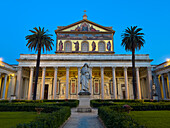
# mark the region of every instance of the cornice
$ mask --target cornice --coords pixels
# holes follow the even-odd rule
[[[97,59],[99,60],[95,59],[90,59],[86,58],[88,59],[42,59],[39,61],[133,61],[130,59],[102,59],[104,60]],[[36,61],[36,59],[17,59],[18,62],[25,61]],[[147,60],[145,59],[137,59],[134,61],[138,61],[142,62],[140,61],[147,62],[151,62],[154,60],[152,59]]]

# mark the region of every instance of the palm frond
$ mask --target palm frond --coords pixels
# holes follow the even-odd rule
[[[145,41],[143,35],[145,34],[140,32],[142,29],[143,28],[137,28],[137,26],[132,26],[129,28],[128,26],[127,28],[121,36],[122,37],[122,41],[121,45],[124,46],[126,51],[132,51],[133,46],[136,50],[140,50],[141,48],[142,46],[143,48]]]
[[[47,29],[45,32],[44,27],[41,29],[40,26],[38,30],[35,26],[35,28],[32,28],[36,31],[30,30],[29,31],[33,33],[32,35],[28,35],[25,37],[28,41],[26,45],[31,51],[33,50],[38,51],[39,45],[43,51],[44,52],[45,50],[48,51],[52,50],[52,46],[54,46],[53,42],[54,40],[50,37],[54,35],[46,33],[49,31]]]
[[[32,30],[28,30],[31,32],[35,34],[38,33]]]
[[[35,26],[35,28],[32,29],[35,29],[38,33],[38,30]]]

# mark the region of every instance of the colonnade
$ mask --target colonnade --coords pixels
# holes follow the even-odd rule
[[[9,76],[8,99],[10,96],[15,94],[17,99],[21,99],[22,78],[23,73],[22,72],[22,67],[19,67],[17,73],[17,80],[16,89],[15,89],[14,84],[15,86],[15,81],[13,76]],[[29,76],[28,96],[28,100],[31,100],[32,98],[33,83],[34,73],[34,67],[30,67]],[[112,79],[113,85],[112,87],[113,93],[112,95],[113,99],[118,99],[117,90],[116,84],[117,86],[116,75],[116,67],[112,67]],[[147,76],[148,98],[151,98],[152,96],[151,91],[152,93],[152,75],[151,68],[147,68]],[[129,93],[128,74],[128,67],[123,67],[124,73],[125,92],[125,98],[128,99],[129,99]],[[54,79],[52,87],[53,85],[52,99],[56,99],[57,80],[58,68],[59,67],[53,67],[54,69]],[[137,93],[138,99],[141,99],[141,93],[140,78],[139,67],[136,67],[136,81]],[[40,92],[40,99],[44,99],[44,93],[45,81],[46,67],[41,67],[42,69],[41,89]],[[101,78],[100,85],[101,91],[100,89],[101,95],[101,99],[104,99],[104,67],[100,67],[100,76]],[[66,67],[66,95],[65,93],[66,99],[69,99],[69,75],[70,67]],[[81,72],[80,74],[81,68],[82,67],[77,67],[77,83],[78,93],[80,90],[80,78]],[[3,85],[3,90],[2,99],[5,99],[6,86],[7,82],[7,74],[5,74]],[[93,84],[92,79],[90,79],[89,84],[90,89],[89,87],[90,92],[93,92]],[[164,94],[164,97],[166,97],[165,92],[165,88],[163,74],[162,77],[162,82]],[[92,71],[93,67],[91,67],[90,66],[89,71],[92,77]],[[170,73],[168,73],[169,83],[170,81]],[[0,85],[1,83],[1,78],[0,80]],[[14,91],[14,90],[16,90],[15,93]],[[0,75],[1,77],[1,72]]]
[[[168,97],[167,91],[169,94],[170,92],[170,72],[166,72],[168,73],[163,73],[159,75],[154,74],[156,75],[154,75],[155,79],[156,89],[157,87],[157,92],[159,97],[163,97],[161,98],[165,100],[169,98],[170,98],[170,93]],[[165,74],[167,76],[167,80],[165,82]],[[161,92],[161,88],[162,87],[162,94]],[[167,89],[166,87],[167,84]],[[163,85],[161,86],[159,85]]]
[[[0,85],[1,97],[0,95],[1,99],[5,99],[7,96],[8,100],[11,96],[12,95],[16,94],[15,93],[15,89],[16,75],[14,74],[10,74],[0,73]],[[4,75],[4,79],[2,82],[2,75]]]
[[[30,100],[32,99],[32,95],[33,81],[34,67],[30,67],[29,87],[28,95],[28,99]],[[118,98],[117,94],[116,81],[116,67],[112,67],[112,71],[113,89],[113,99],[117,99]],[[125,95],[126,99],[129,99],[129,94],[128,77],[128,72],[127,74],[128,67],[123,67],[124,71],[124,75],[125,91]],[[141,89],[140,82],[139,67],[136,67],[136,77],[137,93],[138,99],[141,99]],[[147,68],[147,72],[148,86],[149,84],[148,88],[149,98],[151,98],[152,86],[152,75],[151,68]],[[42,69],[42,79],[41,86],[40,99],[44,99],[44,95],[45,79],[46,67],[41,67]],[[56,99],[56,93],[57,83],[57,79],[58,67],[54,67],[54,75],[53,90],[53,94],[52,98],[55,99]],[[101,99],[104,99],[104,67],[100,67],[101,81],[101,85],[100,83],[101,89]],[[66,99],[70,98],[69,97],[69,73],[70,67],[66,67]],[[22,72],[22,68],[21,67],[19,71],[18,69],[18,75],[19,75],[17,79],[17,87],[18,91],[16,91],[16,95],[17,94],[19,94],[20,89],[19,88],[21,83],[20,80]],[[81,67],[77,67],[78,71],[77,75],[78,75],[77,79],[78,91],[79,93],[80,89],[80,73]],[[90,88],[90,92],[93,92],[92,82],[92,78],[89,83]],[[90,67],[90,73],[92,76],[92,68],[94,67]],[[19,95],[17,97],[17,98],[21,97]]]

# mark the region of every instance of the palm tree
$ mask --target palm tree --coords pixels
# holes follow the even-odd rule
[[[51,36],[52,36],[51,34],[47,34],[48,30],[44,31],[44,26],[41,30],[40,26],[38,30],[36,27],[32,29],[34,29],[34,31],[32,30],[28,30],[33,33],[32,35],[28,35],[25,37],[27,41],[29,42],[25,45],[29,47],[28,48],[32,51],[32,49],[35,50],[36,53],[38,51],[37,57],[36,68],[35,83],[33,96],[33,100],[36,100],[37,84],[39,72],[40,58],[41,54],[41,50],[42,48],[44,53],[44,50],[48,51],[52,50],[52,45],[54,45],[53,42],[55,40],[51,39],[50,35]]]
[[[126,31],[122,34],[122,41],[121,45],[124,46],[126,51],[131,51],[132,53],[132,67],[133,83],[133,87],[134,99],[138,98],[136,96],[136,84],[135,81],[136,83],[135,75],[136,77],[135,73],[136,75],[135,70],[135,50],[140,50],[142,46],[143,46],[145,42],[144,38],[143,34],[144,36],[144,33],[140,33],[140,30],[141,32],[142,28],[137,28],[137,26],[132,27],[131,25],[131,28],[126,27],[128,28],[124,30]]]

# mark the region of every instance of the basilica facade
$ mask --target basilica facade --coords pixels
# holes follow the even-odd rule
[[[80,82],[81,70],[82,67],[86,62],[89,66],[89,71],[92,77],[89,82],[89,90],[91,93],[91,99],[133,99],[134,97],[133,93],[132,78],[132,58],[131,54],[116,54],[114,51],[114,35],[115,31],[111,27],[107,27],[100,25],[88,20],[86,15],[84,15],[82,20],[67,26],[58,26],[57,30],[55,30],[56,38],[56,50],[54,54],[42,54],[41,57],[40,66],[37,89],[37,99],[78,99],[78,94],[80,90],[81,86]],[[36,54],[20,54],[20,58],[16,60],[20,63],[17,65],[9,65],[5,63],[0,68],[1,79],[0,80],[1,90],[0,99],[9,99],[14,96],[17,99],[24,99],[31,100],[33,96],[34,85],[35,79]],[[136,75],[137,95],[138,99],[152,99],[152,87],[154,83],[152,74],[153,74],[152,70],[153,68],[151,65],[152,59],[150,59],[148,54],[136,54]],[[164,93],[162,90],[161,94],[161,98],[164,98]]]

